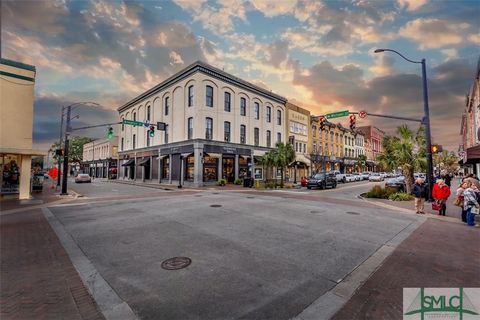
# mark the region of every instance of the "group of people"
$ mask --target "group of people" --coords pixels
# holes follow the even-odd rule
[[[479,213],[480,201],[480,183],[472,173],[464,178],[456,192],[456,197],[453,204],[461,208],[462,212],[461,216],[463,222],[467,223],[470,226],[475,226],[475,221],[474,216]],[[439,215],[444,216],[446,215],[446,208],[447,201],[451,195],[450,184],[451,179],[447,179],[449,183],[447,184],[445,179],[443,177],[437,178],[432,190],[432,197],[436,202],[431,206],[439,211]],[[417,178],[414,185],[413,184],[412,193],[415,198],[415,208],[416,214],[424,214],[424,204],[429,196],[429,188],[424,182],[424,178]]]

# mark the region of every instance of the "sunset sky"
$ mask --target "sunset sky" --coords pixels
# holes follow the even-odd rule
[[[456,152],[460,139],[460,122],[466,95],[473,81],[480,52],[480,1],[438,1],[418,0],[374,1],[351,0],[347,1],[299,1],[178,0],[173,1],[2,1],[1,16],[1,57],[35,65],[37,69],[34,108],[34,141],[37,147],[46,148],[59,136],[60,106],[79,101],[95,101],[103,106],[77,108],[80,119],[74,120],[73,127],[118,120],[117,107],[195,61],[201,60],[241,78],[267,88],[310,110],[315,115],[346,109],[421,118],[423,111],[421,65],[406,62],[392,53],[374,54],[374,48],[392,48],[414,60],[427,59],[432,132],[434,142]],[[390,133],[400,122],[368,118],[358,125],[371,123]],[[79,134],[97,137],[104,135],[104,129]],[[339,120],[346,126],[348,119]]]

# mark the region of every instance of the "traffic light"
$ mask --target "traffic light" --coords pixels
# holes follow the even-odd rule
[[[112,139],[114,134],[113,132],[113,128],[111,127],[109,127],[107,133],[107,137],[110,141]]]
[[[63,149],[56,149],[55,151],[55,155],[58,156],[63,156],[64,154]]]
[[[326,118],[324,117],[320,117],[320,130],[323,130],[321,131],[325,130],[325,128]]]
[[[431,149],[432,154],[436,154],[442,152],[443,150],[442,146],[437,144],[432,144]]]
[[[352,116],[351,114],[349,118],[350,120],[350,129],[353,130],[355,129],[356,125],[356,116],[352,114]]]
[[[152,124],[149,129],[149,132],[148,133],[151,138],[153,138],[155,135],[155,128]]]

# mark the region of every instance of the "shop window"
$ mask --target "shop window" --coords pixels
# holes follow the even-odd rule
[[[162,161],[162,179],[169,179],[170,177],[170,159],[167,155],[167,157],[164,157]]]
[[[184,179],[188,181],[193,181],[194,179],[194,156],[191,155],[186,158],[186,166],[185,175]]]
[[[1,193],[16,193],[19,191],[20,171],[20,166],[18,165],[20,158],[16,155],[10,155],[0,155],[0,164],[2,179],[1,189]]]
[[[203,168],[204,166],[203,178],[205,182],[213,181],[217,181],[218,179],[218,170],[217,172],[218,166],[218,159],[213,157],[205,156],[204,159]]]

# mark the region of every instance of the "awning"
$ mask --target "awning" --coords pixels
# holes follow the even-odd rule
[[[169,155],[160,155],[155,159],[157,160],[161,160]]]
[[[145,158],[138,163],[139,166],[149,166],[150,164],[150,157],[146,157],[148,158]]]
[[[254,156],[254,163],[260,163],[262,159],[262,156]]]
[[[467,154],[467,159],[466,163],[476,163],[479,161],[471,161],[474,160],[480,160],[480,145],[478,146],[477,146],[469,148],[466,150]]]
[[[295,167],[296,164],[297,168],[309,167],[308,164],[303,161],[299,160],[295,160],[297,161],[294,161],[287,166],[291,167]]]
[[[245,160],[247,160],[252,156],[249,155],[238,155]]]
[[[208,156],[212,158],[219,158],[223,155],[222,154],[218,153],[205,153],[205,156]]]
[[[122,164],[123,167],[128,166],[134,166],[135,164],[135,159],[129,159],[126,163]]]

